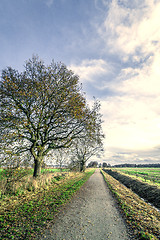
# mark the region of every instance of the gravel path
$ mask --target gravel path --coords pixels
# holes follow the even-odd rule
[[[107,186],[103,179],[103,177],[98,168],[96,171],[84,185],[78,193],[74,197],[69,204],[66,205],[62,212],[61,211],[56,219],[54,224],[50,230],[46,230],[45,234],[42,236],[41,240],[77,240],[116,240],[120,239],[123,240],[127,240],[131,239],[129,236],[125,223],[120,214],[115,200],[112,196]]]

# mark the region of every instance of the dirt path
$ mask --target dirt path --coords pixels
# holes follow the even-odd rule
[[[101,174],[99,170],[96,171],[85,184],[82,188],[71,201],[63,210],[58,216],[51,230],[46,231],[41,240],[47,239],[48,240],[105,240],[116,240],[120,239],[123,240],[127,240],[131,239],[127,233],[127,229],[125,223],[120,214],[116,203],[105,183]]]

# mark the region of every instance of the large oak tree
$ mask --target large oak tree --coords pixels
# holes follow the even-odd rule
[[[69,70],[67,68],[64,64],[51,62],[50,66],[45,66],[43,61],[42,61],[36,56],[34,56],[26,62],[24,67],[24,71],[20,73],[10,67],[3,70],[0,85],[0,124],[1,138],[0,140],[1,152],[4,156],[11,151],[14,155],[21,156],[26,152],[29,152],[34,160],[34,177],[40,176],[41,166],[44,158],[52,149],[66,148],[71,146],[73,141],[77,138],[83,138],[86,134],[90,137],[95,130],[95,118],[94,113],[88,106],[85,98],[81,91],[81,88],[79,84],[79,77]]]

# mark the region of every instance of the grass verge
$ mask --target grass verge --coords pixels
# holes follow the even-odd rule
[[[44,189],[37,192],[31,192],[27,194],[18,196],[12,196],[9,198],[2,199],[2,203],[0,207],[0,230],[1,228],[0,238],[1,240],[14,239],[28,239],[26,240],[36,239],[39,234],[40,234],[50,221],[54,220],[56,214],[59,210],[61,206],[67,202],[71,197],[88,179],[94,172],[94,170],[91,170],[84,173],[70,173],[52,179],[51,183],[48,185],[46,185]]]
[[[126,217],[126,220],[129,225],[133,230],[136,237],[141,240],[146,239],[153,239],[157,240],[160,239],[160,213],[154,208],[150,205],[145,202],[139,197],[135,194],[129,189],[123,185],[117,180],[115,179],[111,176],[103,171],[101,171],[111,191],[113,192],[117,199]]]

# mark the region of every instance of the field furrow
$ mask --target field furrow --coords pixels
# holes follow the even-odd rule
[[[160,208],[160,189],[159,187],[155,185],[151,185],[146,182],[143,182],[138,179],[131,177],[133,176],[128,176],[121,173],[115,170],[108,169],[104,169],[104,171],[119,181],[134,192],[139,195],[139,196],[155,206],[155,207]]]

